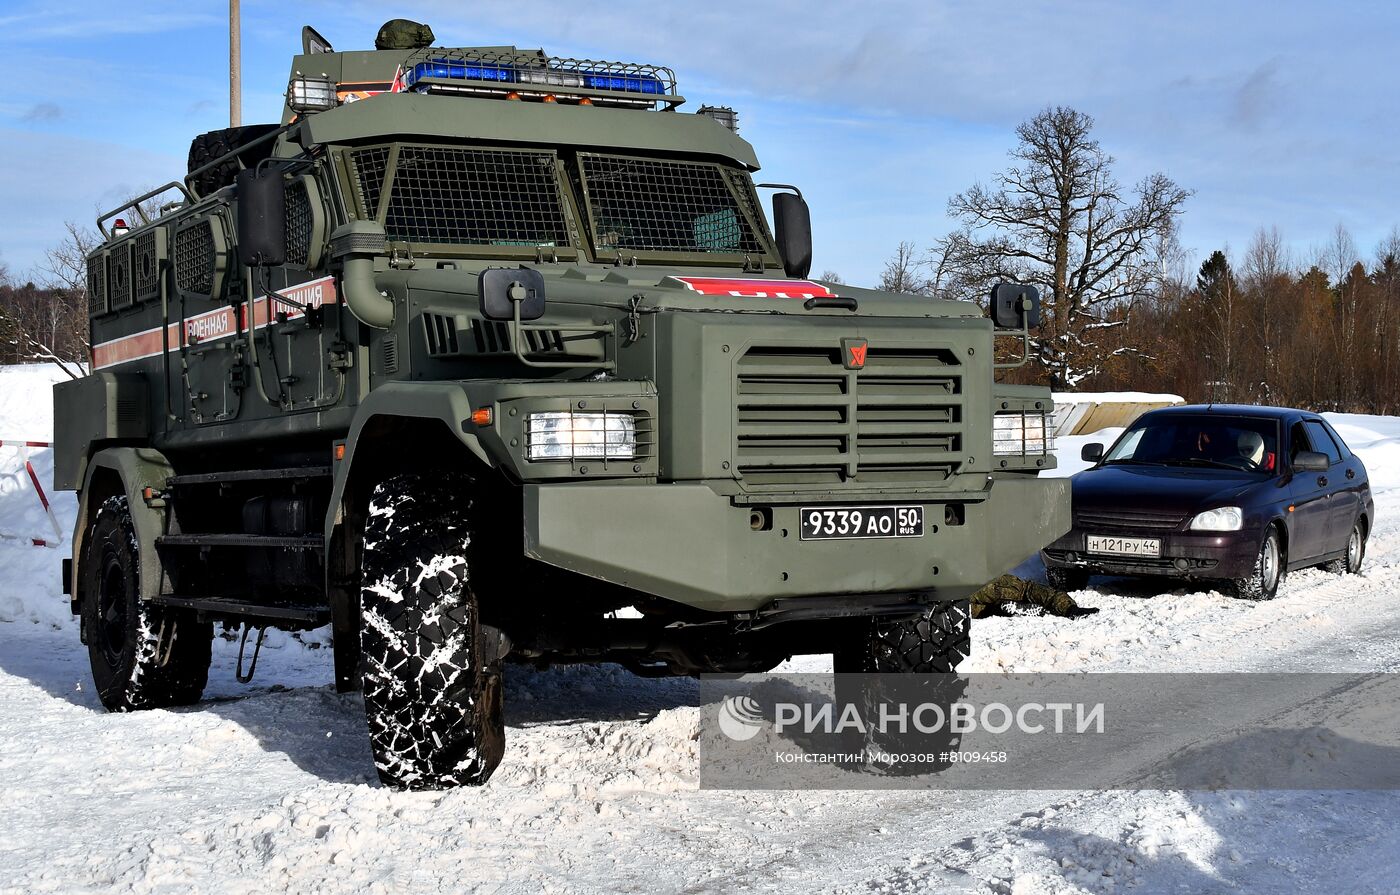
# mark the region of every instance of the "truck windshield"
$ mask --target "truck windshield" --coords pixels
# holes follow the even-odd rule
[[[1126,431],[1105,457],[1104,464],[1145,464],[1169,466],[1225,467],[1253,472],[1272,473],[1277,470],[1278,435],[1276,422],[1271,419],[1209,415],[1169,414],[1143,420]]]
[[[769,241],[752,182],[745,171],[710,162],[654,159],[587,153],[396,144],[358,149],[349,153],[361,216],[382,219],[389,240],[423,244],[521,248],[576,246],[576,239],[591,237],[595,254],[611,256],[618,252],[743,256],[768,254]],[[571,227],[574,215],[584,218]]]

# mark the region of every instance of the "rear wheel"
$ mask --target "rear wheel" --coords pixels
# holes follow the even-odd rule
[[[391,477],[374,487],[368,509],[361,569],[361,643],[364,700],[373,754],[381,780],[387,785],[412,789],[435,789],[487,781],[504,752],[501,657],[502,641],[497,631],[481,625],[478,601],[470,586],[473,500],[470,480],[464,474],[451,472],[437,475],[404,474]]]
[[[87,643],[94,682],[104,707],[115,712],[186,705],[198,701],[206,684],[211,656],[212,624],[199,622],[192,612],[151,604],[140,598],[139,547],[126,496],[118,495],[105,499],[89,528],[80,559],[83,600],[81,609],[83,634]]]
[[[1359,574],[1364,561],[1366,546],[1366,538],[1363,523],[1358,519],[1350,530],[1346,546],[1346,552],[1342,558],[1328,563],[1324,566],[1327,570],[1339,574]]]
[[[1265,536],[1258,552],[1252,573],[1246,577],[1234,579],[1232,583],[1234,593],[1238,598],[1259,601],[1273,599],[1284,576],[1285,558],[1279,533],[1276,527],[1271,526]]]

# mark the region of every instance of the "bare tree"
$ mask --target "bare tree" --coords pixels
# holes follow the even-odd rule
[[[837,284],[844,284],[845,280],[841,277],[839,273],[834,270],[827,269],[823,272],[820,277],[821,280]]]
[[[929,288],[929,281],[919,272],[923,264],[918,260],[916,245],[911,241],[902,241],[898,246],[895,254],[887,261],[879,279],[878,288],[887,292],[914,294],[925,294]]]
[[[1128,194],[1112,176],[1113,160],[1090,135],[1094,119],[1071,108],[1048,108],[1017,128],[1019,143],[1010,153],[1017,165],[994,176],[991,186],[977,184],[949,200],[948,211],[963,227],[939,241],[934,251],[939,290],[982,291],[998,278],[1037,284],[1043,295],[1046,325],[1036,341],[1036,351],[1058,386],[1072,386],[1101,369],[1103,358],[1097,352],[1095,330],[1124,325],[1127,316],[1109,311],[1143,298],[1160,279],[1161,266],[1152,249],[1164,235],[1171,233],[1190,193],[1159,172],[1146,177]]]

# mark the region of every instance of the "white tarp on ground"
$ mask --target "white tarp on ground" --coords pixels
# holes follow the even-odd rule
[[[218,640],[207,701],[192,709],[109,716],[100,710],[57,576],[61,552],[0,539],[0,892],[347,892],[859,892],[864,893],[1395,892],[1400,873],[1400,800],[1385,792],[1198,792],[734,793],[697,791],[695,687],[687,681],[641,680],[615,667],[510,671],[507,692],[508,752],[495,778],[484,788],[441,793],[392,793],[374,782],[359,696],[335,694],[325,637],[270,635],[253,686],[233,681],[233,644]],[[1313,571],[1291,575],[1274,602],[1245,604],[1211,591],[1109,580],[1077,597],[1102,612],[1080,619],[1017,617],[979,620],[967,670],[1160,671],[1396,670],[1400,664],[1400,419],[1340,416],[1332,420],[1371,468],[1379,513],[1366,574],[1348,579]],[[0,431],[32,437],[48,414],[34,375],[0,374]],[[23,528],[31,493],[0,492],[0,525]],[[1063,475],[1078,468],[1079,437],[1062,440]],[[830,669],[827,656],[794,659],[793,669]],[[0,452],[0,480],[12,482],[14,455]],[[59,510],[72,520],[72,495],[63,495]]]

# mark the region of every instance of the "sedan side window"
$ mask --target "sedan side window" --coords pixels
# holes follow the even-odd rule
[[[1340,463],[1342,459],[1340,451],[1322,423],[1314,420],[1309,420],[1304,423],[1307,430],[1310,442],[1314,445],[1314,449],[1323,453],[1328,457],[1329,465],[1334,465]]]

